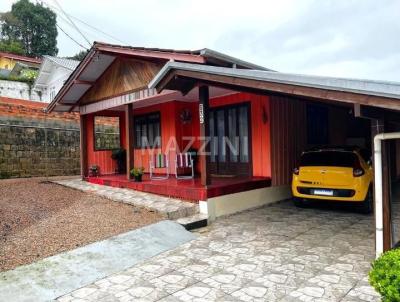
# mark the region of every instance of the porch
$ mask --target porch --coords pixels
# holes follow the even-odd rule
[[[125,188],[176,198],[197,202],[197,201],[219,196],[241,192],[268,187],[271,185],[271,179],[267,177],[212,177],[212,184],[207,186],[202,186],[200,178],[186,179],[177,179],[173,177],[162,180],[151,180],[148,174],[144,174],[142,183],[127,178],[125,174],[119,174],[117,175],[107,175],[96,177],[87,177],[86,180],[91,183],[121,188]]]

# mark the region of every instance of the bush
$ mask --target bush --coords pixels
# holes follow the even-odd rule
[[[372,269],[369,274],[369,282],[381,296],[383,301],[400,301],[400,249],[395,249],[382,254],[378,259],[374,261],[372,265]]]

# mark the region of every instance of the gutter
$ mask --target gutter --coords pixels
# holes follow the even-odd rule
[[[400,139],[400,132],[394,132],[392,133],[385,133],[377,134],[374,138],[374,171],[375,193],[375,218],[376,238],[375,242],[376,246],[376,259],[383,253],[383,191],[382,185],[383,187],[382,156],[382,141],[387,140]]]

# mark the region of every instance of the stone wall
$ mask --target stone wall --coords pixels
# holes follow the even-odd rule
[[[36,102],[11,99],[0,97],[0,178],[65,175],[76,175],[80,174],[79,125],[79,118],[77,114],[67,114],[56,113],[46,115],[43,111],[45,104]]]

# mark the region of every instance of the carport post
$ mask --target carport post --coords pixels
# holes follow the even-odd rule
[[[210,169],[209,171],[210,161],[210,145],[208,141],[210,135],[209,124],[209,88],[205,85],[201,85],[199,88],[199,110],[200,132],[200,137],[204,140],[204,144],[202,152],[199,152],[200,161],[201,177],[201,184],[206,187],[211,184]]]
[[[382,161],[382,141],[385,140],[396,139],[400,139],[400,132],[395,132],[393,133],[385,133],[377,134],[374,138],[374,160],[375,194],[375,212],[376,244],[376,257],[378,257],[385,251],[384,240],[384,231],[383,227],[384,221],[383,212],[384,214],[383,197],[383,184]]]

